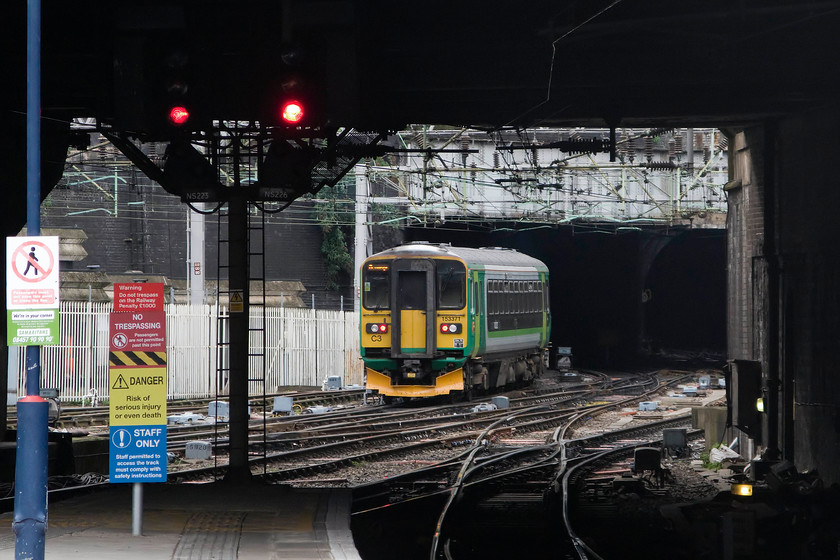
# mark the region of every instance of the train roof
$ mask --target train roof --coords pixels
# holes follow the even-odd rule
[[[477,248],[454,247],[447,244],[436,244],[421,242],[416,242],[399,246],[374,254],[369,258],[388,257],[450,257],[459,258],[471,265],[492,265],[533,267],[540,270],[547,270],[546,264],[537,259],[519,252],[513,249],[497,247]]]

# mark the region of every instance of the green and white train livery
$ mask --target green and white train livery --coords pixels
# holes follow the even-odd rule
[[[541,261],[510,249],[496,248],[459,248],[420,242],[397,247],[371,256],[364,262],[361,272],[361,354],[366,366],[366,386],[386,397],[428,397],[438,395],[464,396],[468,399],[476,392],[485,392],[529,381],[542,373],[545,367],[544,354],[549,343],[550,319],[548,269]]]

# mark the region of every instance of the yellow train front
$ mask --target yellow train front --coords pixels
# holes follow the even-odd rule
[[[548,345],[550,330],[550,315],[548,303],[548,270],[539,260],[509,249],[490,248],[484,249],[461,248],[423,243],[412,243],[373,255],[364,262],[361,273],[361,354],[366,366],[366,387],[387,398],[412,398],[445,395],[470,397],[476,391],[488,391],[533,379],[544,370],[543,352]]]

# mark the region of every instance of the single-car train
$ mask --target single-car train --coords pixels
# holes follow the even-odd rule
[[[387,399],[430,397],[440,395],[469,399],[474,395],[529,381],[541,374],[545,368],[544,354],[550,338],[549,276],[547,267],[540,261],[511,249],[495,248],[463,248],[419,242],[396,247],[371,256],[362,264],[361,277],[362,284],[360,321],[361,352],[366,368],[366,387]]]

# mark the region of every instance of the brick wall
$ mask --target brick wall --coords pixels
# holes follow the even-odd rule
[[[88,256],[80,262],[62,264],[65,270],[87,270],[87,265],[99,265],[101,272],[113,274],[136,270],[149,274],[160,274],[177,280],[187,277],[187,206],[155,184],[141,176],[118,182],[115,192],[113,183],[98,182],[65,182],[54,190],[42,206],[42,228],[79,228],[89,237],[83,244]],[[279,214],[266,214],[266,280],[300,280],[308,291],[302,296],[304,305],[309,306],[314,293],[317,308],[338,308],[343,294],[346,308],[352,309],[352,275],[345,278],[340,292],[326,290],[326,268],[321,250],[321,227],[313,223],[311,202],[299,201]],[[219,229],[218,214],[206,215],[206,242],[205,269],[208,279],[215,279],[218,269]]]

